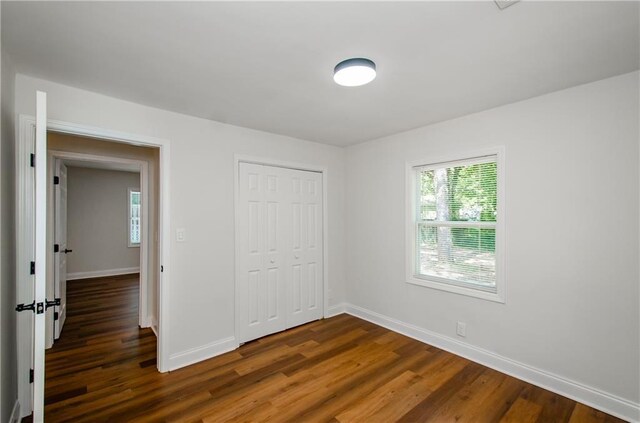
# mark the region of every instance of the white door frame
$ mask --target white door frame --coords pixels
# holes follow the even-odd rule
[[[246,155],[234,154],[234,219],[235,241],[235,257],[234,262],[235,270],[234,293],[234,309],[235,307],[234,319],[235,337],[237,341],[240,332],[239,323],[240,322],[239,315],[240,310],[237,285],[240,278],[238,263],[238,258],[241,253],[239,249],[240,242],[239,237],[239,220],[237,215],[239,208],[239,169],[240,163],[248,163],[306,171],[317,172],[322,174],[323,204],[323,248],[322,252],[323,258],[323,317],[328,317],[329,299],[328,268],[329,270],[328,249],[328,203],[327,199],[328,185],[328,171],[327,167],[296,162],[291,162],[261,157]]]
[[[158,316],[157,367],[160,372],[169,371],[169,327],[168,323],[170,272],[168,265],[170,261],[170,174],[170,141],[152,137],[127,133],[56,120],[47,120],[48,131],[140,146],[155,147],[159,149],[159,197],[157,201],[159,209],[158,238],[160,267],[158,293]],[[18,119],[16,159],[16,281],[31,281],[30,264],[34,257],[33,244],[35,233],[32,222],[35,213],[34,204],[35,199],[34,184],[35,177],[30,165],[30,156],[34,152],[35,140],[35,117],[21,114]],[[17,319],[18,349],[18,396],[21,417],[29,415],[33,409],[29,372],[31,363],[33,316],[20,312]],[[19,282],[16,290],[17,303],[30,303],[34,297],[24,298],[24,290]]]
[[[148,205],[150,188],[149,169],[148,161],[140,160],[128,159],[109,156],[71,152],[56,150],[48,150],[49,162],[53,164],[55,159],[81,161],[91,163],[112,164],[129,165],[137,169],[140,173],[140,189],[142,201],[141,206],[142,230],[141,235],[139,268],[140,266],[139,297],[139,326],[143,328],[151,327],[151,322],[147,310],[148,275],[150,230],[148,217],[149,209]],[[49,169],[50,173],[49,180],[53,178],[54,167],[50,165]],[[55,253],[51,252],[50,256],[53,263]],[[50,342],[53,343],[53,337],[48,337]],[[51,228],[48,235],[52,236]],[[49,206],[53,206],[50,201]]]

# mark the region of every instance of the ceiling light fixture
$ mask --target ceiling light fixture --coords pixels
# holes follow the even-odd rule
[[[372,81],[376,76],[376,66],[374,62],[365,58],[352,58],[343,61],[337,64],[334,69],[334,81],[338,84],[342,86],[352,87],[364,85]]]

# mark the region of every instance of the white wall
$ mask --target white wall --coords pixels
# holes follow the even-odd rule
[[[17,398],[17,386],[16,315],[15,309],[16,301],[15,268],[15,212],[14,208],[15,200],[15,149],[14,136],[15,132],[14,95],[15,72],[9,59],[4,53],[3,48],[1,62],[1,107],[0,184],[0,315],[0,422],[8,422]]]
[[[18,74],[16,81],[16,111],[22,114],[35,115],[35,90],[47,91],[49,118],[171,140],[171,205],[170,216],[171,262],[162,264],[171,268],[171,284],[169,288],[169,353],[175,356],[180,353],[198,353],[197,349],[234,335],[234,312],[233,307],[234,285],[234,153],[245,154],[328,167],[329,272],[330,304],[336,304],[344,301],[344,161],[344,149],[233,126],[152,108]],[[187,242],[175,243],[175,228],[186,228]]]
[[[89,168],[68,167],[67,192],[67,248],[74,250],[67,256],[67,272],[69,276],[80,273],[107,271],[115,271],[122,269],[140,268],[140,247],[128,247],[128,188],[139,190],[140,184],[140,173]]]
[[[458,320],[467,322],[467,336],[460,341],[637,404],[640,398],[640,348],[638,243],[639,141],[638,71],[350,147],[347,151],[347,261],[348,301],[363,308],[453,339]],[[506,149],[506,223],[506,260],[507,302],[501,304],[405,283],[405,162],[455,152],[469,151],[502,144]]]

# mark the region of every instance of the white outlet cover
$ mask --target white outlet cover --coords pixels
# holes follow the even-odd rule
[[[456,331],[457,335],[464,337],[466,336],[466,323],[462,322],[457,322],[457,326]]]
[[[184,242],[186,239],[186,232],[184,228],[180,228],[176,230],[176,241],[179,242]]]
[[[494,0],[496,4],[501,10],[506,8],[521,0]]]

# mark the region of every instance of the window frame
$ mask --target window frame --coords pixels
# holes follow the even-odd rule
[[[433,156],[406,162],[406,248],[405,252],[406,262],[406,282],[410,284],[501,303],[506,303],[505,259],[505,185],[504,170],[505,150],[503,146],[498,146],[474,151]],[[496,232],[495,247],[496,288],[495,292],[444,278],[426,275],[417,275],[417,219],[418,201],[416,193],[417,187],[417,171],[459,165],[472,164],[489,156],[495,156],[497,168],[497,211],[498,219],[494,227]],[[486,224],[480,222],[468,223],[462,222],[454,226],[482,226]]]
[[[133,188],[129,187],[127,193],[127,230],[127,244],[129,248],[139,248],[142,238],[142,193],[140,188]],[[131,240],[131,230],[132,210],[132,206],[131,199],[132,193],[138,193],[140,197],[140,218],[139,216],[140,222],[139,226],[140,228],[140,242],[134,244]]]

